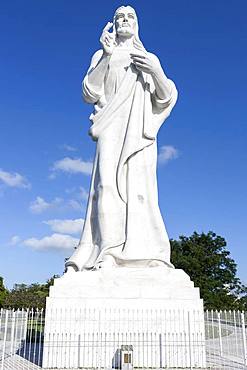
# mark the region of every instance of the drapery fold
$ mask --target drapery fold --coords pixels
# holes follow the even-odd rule
[[[99,263],[108,255],[114,258],[116,265],[123,266],[147,266],[156,261],[171,267],[170,258],[170,245],[158,204],[156,172],[157,152],[156,135],[162,123],[169,115],[177,99],[177,91],[173,82],[168,79],[171,89],[171,95],[165,100],[158,99],[151,76],[137,71],[134,65],[130,64],[116,94],[99,110],[91,117],[92,123],[90,134],[97,144],[85,222],[80,242],[74,253],[67,262],[67,266],[72,266],[77,270],[94,268]],[[96,95],[91,91],[86,77],[84,81],[84,88],[87,94]]]

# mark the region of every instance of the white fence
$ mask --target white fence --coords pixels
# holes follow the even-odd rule
[[[145,309],[103,308],[78,308],[68,309],[60,308],[47,310],[46,315],[43,360],[43,368],[119,368],[123,357],[121,348],[133,348],[133,353],[126,353],[131,357],[134,368],[174,368],[203,367],[205,363],[205,333],[203,311],[199,310],[190,311],[186,310]]]
[[[1,310],[0,315],[0,370],[19,370],[38,369],[42,368],[43,351],[48,349],[52,356],[57,358],[57,365],[52,367],[59,370],[59,360],[62,356],[67,359],[66,368],[75,369],[81,368],[94,369],[109,369],[106,360],[110,356],[112,360],[110,368],[117,369],[132,369],[131,363],[133,357],[138,362],[138,368],[159,369],[163,368],[176,369],[176,358],[184,356],[186,367],[181,367],[181,360],[179,367],[193,369],[198,367],[195,354],[200,353],[200,349],[205,343],[206,351],[206,369],[247,369],[247,350],[246,346],[247,324],[247,314],[239,311],[205,311],[205,341],[192,335],[185,337],[186,333],[182,331],[176,330],[168,335],[160,327],[154,332],[142,332],[139,326],[137,331],[125,332],[117,332],[113,333],[105,331],[96,330],[85,331],[93,313],[89,310],[80,317],[88,321],[86,326],[82,319],[77,322],[80,335],[73,337],[64,330],[63,335],[58,338],[44,338],[44,332],[45,314],[43,310]],[[176,317],[176,323],[168,322],[171,327],[176,324],[176,328],[184,328],[184,320],[190,320],[195,324],[197,319],[183,315],[182,309],[180,315]],[[136,314],[136,323],[146,317],[140,309]],[[171,320],[171,312],[162,312],[167,315],[167,321]],[[68,313],[68,319],[73,320],[73,313]],[[173,363],[173,367],[168,367],[168,363]],[[113,347],[118,349],[112,354]],[[115,313],[114,317],[115,322],[117,317]],[[70,360],[74,358],[75,364]],[[135,326],[134,320],[131,325]],[[53,348],[49,347],[51,342]]]

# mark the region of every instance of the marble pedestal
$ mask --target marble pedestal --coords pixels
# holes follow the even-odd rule
[[[50,290],[50,294],[47,300],[44,345],[43,368],[119,368],[121,361],[121,347],[130,348],[133,353],[133,366],[141,368],[148,367],[180,367],[184,368],[194,366],[205,367],[205,345],[203,303],[199,295],[199,289],[195,287],[187,274],[182,270],[163,267],[151,268],[116,268],[107,270],[75,272],[68,273],[56,280]]]

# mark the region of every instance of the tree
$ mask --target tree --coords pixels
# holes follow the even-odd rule
[[[8,293],[7,289],[4,287],[3,278],[4,277],[0,277],[0,308],[4,307],[3,306],[4,301]]]
[[[226,248],[226,240],[211,231],[206,234],[194,232],[190,237],[180,236],[178,241],[171,240],[172,255],[171,259],[176,268],[181,268],[188,274],[195,285],[200,288],[200,292],[204,302],[204,307],[208,309],[247,309],[247,301],[246,297],[247,289],[236,275],[237,270],[237,266],[234,260],[230,257],[230,253]]]
[[[15,284],[12,290],[8,294],[4,300],[3,304],[4,308],[12,308],[16,309],[21,308],[26,308],[30,307],[37,308],[42,309],[40,308],[45,308],[46,298],[49,294],[49,288],[53,283],[55,278],[59,277],[58,275],[54,275],[53,277],[48,280],[43,284],[34,283],[30,285],[22,284]]]

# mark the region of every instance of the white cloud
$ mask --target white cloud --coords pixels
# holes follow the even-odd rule
[[[161,164],[165,164],[169,161],[178,158],[179,154],[178,150],[174,147],[170,145],[165,145],[160,148],[158,158],[158,162]]]
[[[83,209],[82,203],[78,201],[75,199],[71,199],[68,201],[68,205],[70,209],[71,208],[77,211],[79,210],[80,211],[84,210]]]
[[[10,187],[14,187],[30,189],[31,185],[27,180],[27,179],[18,173],[12,173],[4,171],[1,168],[0,171],[0,180],[6,185]]]
[[[53,208],[57,206],[63,202],[63,199],[59,198],[56,198],[49,203],[42,198],[43,197],[37,196],[35,200],[30,204],[29,208],[32,213],[39,214],[49,209]]]
[[[57,173],[52,172],[54,173],[49,174],[48,179],[53,180],[57,177],[56,174]]]
[[[21,239],[18,235],[14,235],[11,239],[9,243],[9,245],[12,245],[13,246],[18,244],[21,240]]]
[[[77,151],[77,147],[76,149],[75,147],[65,144],[62,146],[62,149],[64,149],[68,151],[73,152]]]
[[[75,247],[76,247],[80,240],[69,235],[59,234],[55,233],[51,235],[43,237],[42,239],[32,238],[27,239],[22,242],[26,246],[36,250],[47,250],[51,249],[56,250],[71,250]]]
[[[83,226],[84,220],[81,218],[77,219],[56,219],[52,220],[44,221],[43,222],[51,227],[52,231],[64,234],[77,234],[81,232]]]
[[[71,174],[82,173],[87,175],[91,175],[93,163],[90,161],[86,161],[88,162],[83,161],[79,158],[75,159],[67,157],[64,158],[55,162],[52,168],[53,171],[59,171],[66,172]]]
[[[84,187],[80,186],[79,189],[79,191],[77,187],[75,187],[69,188],[64,191],[68,194],[71,194],[76,198],[79,200],[87,201],[88,199],[89,194],[87,190]]]
[[[73,187],[65,189],[65,191],[67,194],[71,194],[76,192],[77,188],[76,187]]]
[[[80,190],[79,193],[79,198],[83,200],[87,201],[89,193],[88,192],[84,187],[80,187],[79,190]]]
[[[80,197],[78,193],[77,197],[81,200],[73,199],[64,200],[63,198],[56,197],[53,200],[49,202],[47,201],[43,198],[39,196],[37,196],[35,200],[31,202],[29,206],[29,210],[34,214],[40,214],[46,211],[52,210],[61,211],[65,211],[69,209],[73,209],[73,210],[82,212],[83,211],[85,206],[85,201],[83,205],[82,199],[82,194]],[[83,194],[84,198],[86,194]]]

